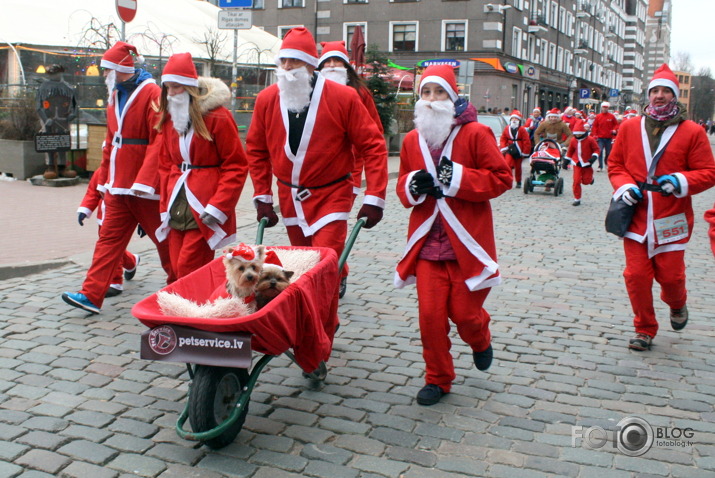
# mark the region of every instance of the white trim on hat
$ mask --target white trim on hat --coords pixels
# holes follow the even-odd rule
[[[663,78],[657,78],[652,80],[649,84],[648,89],[648,94],[651,89],[657,86],[664,86],[670,88],[674,93],[676,97],[679,97],[679,87],[671,80]]]
[[[102,59],[100,63],[100,67],[115,70],[122,73],[134,73],[136,67],[132,66],[128,66],[122,65],[112,62],[108,60]]]
[[[171,74],[165,74],[161,76],[161,80],[162,84],[168,82],[173,82],[181,84],[181,85],[198,87],[198,78],[193,78],[179,75]]]
[[[284,58],[288,58],[297,59],[303,61],[312,66],[318,68],[319,63],[317,58],[303,51],[296,49],[280,49],[276,58],[276,64],[280,64],[280,60]]]
[[[421,94],[422,87],[428,83],[436,83],[443,87],[447,92],[450,98],[453,102],[458,99],[458,95],[453,89],[449,82],[440,76],[433,75],[422,78],[420,85],[420,92]]]
[[[318,62],[318,65],[322,64],[325,61],[329,58],[333,57],[337,57],[341,59],[347,63],[348,65],[350,62],[348,56],[344,53],[338,50],[332,50],[323,54],[320,58]]]

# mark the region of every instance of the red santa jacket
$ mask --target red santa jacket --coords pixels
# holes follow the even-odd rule
[[[593,155],[598,155],[600,151],[597,141],[589,135],[588,135],[578,139],[574,136],[571,140],[565,157],[574,165],[580,164],[582,166],[590,165],[590,160]]]
[[[236,223],[235,208],[244,185],[248,169],[246,157],[238,133],[238,129],[230,111],[221,105],[230,101],[230,92],[225,84],[217,79],[200,77],[198,86],[206,92],[200,103],[203,118],[212,140],[208,141],[196,133],[192,126],[185,135],[178,135],[170,119],[165,122],[148,155],[146,163],[139,174],[132,188],[150,194],[160,193],[160,208],[162,223],[156,234],[159,241],[165,240],[169,231],[169,212],[174,201],[183,186],[194,217],[204,238],[212,249],[221,249],[236,240]],[[204,211],[220,220],[218,224],[207,226],[198,218]],[[157,171],[160,179],[160,191],[154,191]]]
[[[712,209],[708,210],[704,215],[705,220],[709,223],[708,236],[709,234],[711,248],[714,256],[715,256],[715,204]]]
[[[599,139],[605,138],[608,139],[613,138],[619,128],[619,124],[615,116],[610,113],[598,113],[592,124],[591,130],[591,134],[594,138]]]
[[[371,118],[372,118],[380,131],[380,133],[384,135],[384,129],[376,106],[370,90],[366,88],[362,88],[358,93]],[[354,185],[354,194],[358,194],[361,191],[364,162],[363,158],[355,153],[355,166],[352,177]]]
[[[156,121],[156,114],[151,104],[157,102],[162,89],[151,79],[145,79],[137,87],[128,98],[122,112],[120,113],[115,89],[112,94],[113,102],[107,107],[107,132],[101,166],[95,173],[100,175],[98,183],[113,194],[136,194],[130,189],[137,175],[143,164],[147,149],[157,133],[153,127]],[[145,196],[145,198],[159,200],[159,195]],[[158,183],[152,186],[158,190]]]
[[[656,167],[655,176],[674,174],[680,182],[681,192],[666,196],[656,192],[644,191],[644,198],[638,204],[626,237],[642,243],[647,242],[650,257],[658,253],[684,249],[691,236],[694,223],[691,196],[706,190],[715,185],[715,161],[707,136],[699,125],[687,120],[669,127],[663,133],[658,150],[665,149]],[[609,178],[615,191],[613,197],[618,200],[626,190],[640,182],[655,183],[647,178],[649,166],[655,153],[651,152],[645,128],[645,117],[638,117],[627,120],[621,125],[619,137],[609,157]],[[688,228],[681,222],[684,218]]]
[[[400,155],[401,161],[396,193],[404,207],[413,209],[410,217],[406,250],[396,269],[394,283],[398,288],[416,282],[415,272],[417,259],[437,214],[441,214],[442,222],[464,275],[464,280],[468,288],[473,291],[498,285],[501,281],[498,268],[491,210],[489,200],[499,196],[511,187],[513,179],[510,168],[493,140],[493,132],[486,126],[475,121],[454,128],[444,147],[442,155],[451,159],[454,164],[452,180],[449,186],[440,185],[446,197],[439,199],[424,195],[415,198],[409,191],[409,183],[416,172],[425,169],[436,177],[435,167],[426,143],[415,129],[405,137]]]
[[[517,131],[515,136],[511,127],[507,126],[502,132],[500,139],[500,148],[503,153],[506,154],[506,149],[512,144],[516,144],[522,157],[527,157],[530,151],[531,144],[527,130],[524,126],[520,126]]]
[[[102,224],[104,212],[104,205],[101,193],[98,189],[99,175],[95,174],[92,175],[85,194],[76,213],[84,213],[88,219],[96,209],[97,210],[96,221],[100,226]]]
[[[258,95],[251,124],[246,141],[250,175],[254,186],[254,200],[273,203],[271,183],[273,175],[278,179],[278,193],[284,224],[288,226],[299,225],[306,236],[312,235],[326,224],[338,220],[347,220],[353,203],[353,180],[347,177],[354,171],[354,152],[363,159],[367,186],[363,203],[384,208],[387,183],[387,152],[384,138],[354,89],[317,76],[298,152],[293,154],[288,143],[288,109],[281,106],[278,85],[271,85]],[[297,195],[299,188],[287,186],[283,183],[310,188]]]
[[[568,115],[563,115],[562,117],[562,121],[568,125],[572,132],[574,129],[574,127],[579,120],[575,115],[567,116]]]

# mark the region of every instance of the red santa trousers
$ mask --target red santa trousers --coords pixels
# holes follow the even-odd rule
[[[104,197],[105,205],[105,213],[100,236],[95,246],[92,262],[80,291],[97,307],[101,307],[106,293],[116,269],[120,267],[123,255],[136,229],[137,224],[141,224],[142,228],[156,245],[162,266],[167,274],[167,284],[176,280],[171,268],[168,244],[157,242],[155,232],[161,222],[159,212],[159,201],[151,200],[128,195],[114,195],[107,192]]]
[[[661,299],[671,308],[678,309],[685,306],[687,298],[684,254],[683,250],[660,253],[648,259],[647,245],[628,239],[623,239],[626,265],[623,275],[634,315],[634,324],[636,332],[655,337],[658,330],[658,324],[653,304],[652,288],[654,279],[661,285]]]
[[[289,239],[292,246],[315,247],[323,247],[332,248],[337,254],[339,259],[344,249],[347,232],[347,221],[332,221],[321,228],[311,236],[305,236],[299,226],[287,226],[286,228]],[[349,269],[347,262],[346,262],[340,277],[347,277]]]
[[[177,279],[183,277],[205,265],[212,261],[215,256],[215,251],[210,248],[199,228],[182,231],[171,229],[168,236],[170,254],[172,269]]]
[[[514,158],[511,154],[505,154],[505,158],[507,162],[510,166],[510,168],[514,170],[514,179],[517,183],[521,183],[522,177],[522,164],[523,158],[517,158],[519,159]]]
[[[462,340],[470,346],[473,351],[482,352],[492,343],[489,328],[490,316],[482,306],[491,288],[487,288],[472,292],[466,287],[463,274],[456,261],[431,261],[419,259],[416,265],[416,284],[418,297],[420,333],[423,347],[423,356],[426,366],[425,383],[439,386],[445,392],[449,392],[455,376],[453,361],[450,351],[451,341],[449,337],[450,328],[449,319],[456,324],[458,333]]]
[[[115,284],[119,285],[123,284],[123,270],[133,270],[137,265],[136,256],[125,249],[120,266],[116,268],[114,275],[112,277],[110,284]],[[98,236],[101,232],[101,224],[98,228]]]
[[[573,169],[573,185],[572,190],[574,199],[579,200],[581,199],[582,191],[581,185],[588,185],[592,184],[593,180],[593,167],[583,167],[575,166]]]

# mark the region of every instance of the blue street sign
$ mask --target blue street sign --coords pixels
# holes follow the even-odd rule
[[[253,0],[219,0],[219,8],[252,8]]]
[[[581,99],[586,99],[590,97],[591,90],[590,92],[590,90],[586,88],[583,88],[579,90],[579,94]]]
[[[610,89],[609,93],[609,97],[618,97],[619,95],[619,90],[617,89]]]

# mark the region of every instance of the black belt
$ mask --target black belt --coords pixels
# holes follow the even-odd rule
[[[351,177],[351,173],[349,173],[344,176],[322,185],[316,186],[312,186],[296,185],[286,181],[277,178],[278,181],[283,184],[292,188],[301,189],[318,189],[330,186],[340,182],[348,179]]]
[[[120,146],[127,145],[149,145],[149,139],[135,138],[125,138],[115,138],[113,142],[115,144],[119,144]]]
[[[657,184],[648,183],[644,182],[637,182],[637,184],[641,190],[644,190],[656,192],[662,192],[661,186]]]
[[[198,169],[215,168],[221,166],[219,165],[194,165],[187,163],[181,163],[181,165],[176,165],[183,173],[187,170],[194,169]]]

